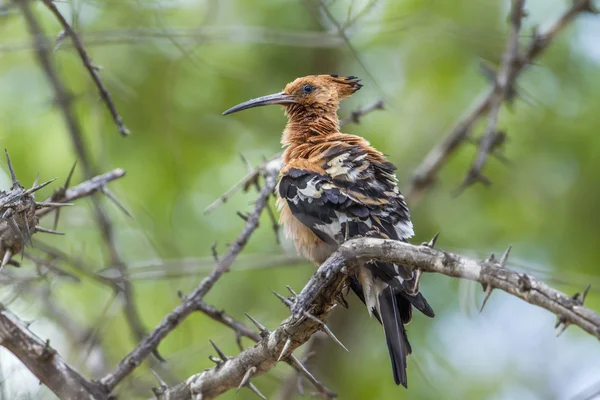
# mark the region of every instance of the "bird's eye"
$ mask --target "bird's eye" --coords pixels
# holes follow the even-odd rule
[[[308,94],[312,93],[315,89],[312,85],[308,84],[305,84],[302,88],[302,90],[304,94]]]

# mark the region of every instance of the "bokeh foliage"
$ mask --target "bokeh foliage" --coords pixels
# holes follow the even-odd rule
[[[189,292],[211,268],[211,244],[216,240],[221,254],[244,224],[235,211],[247,211],[256,193],[238,194],[212,214],[204,215],[202,209],[247,173],[240,152],[255,165],[279,151],[279,136],[285,121],[279,108],[262,108],[223,118],[220,112],[244,100],[277,91],[297,76],[322,73],[359,75],[366,86],[342,106],[341,115],[382,98],[387,106],[344,130],[366,137],[397,165],[401,187],[409,188],[412,171],[489,84],[478,68],[481,61],[497,65],[504,50],[508,1],[324,1],[340,25],[359,15],[342,36],[317,1],[171,0],[73,0],[58,4],[80,32],[132,135],[122,139],[68,40],[52,55],[62,78],[75,97],[76,108],[90,153],[101,172],[121,166],[128,174],[111,186],[135,218],[129,219],[107,202],[115,224],[119,250],[129,265],[142,319],[148,330],[179,302],[177,291]],[[600,95],[600,19],[583,14],[518,81],[519,99],[501,111],[499,127],[509,135],[504,150],[509,166],[492,158],[485,171],[494,183],[488,188],[479,185],[453,196],[476,153],[476,146],[465,143],[418,204],[411,205],[417,244],[441,230],[439,247],[481,257],[513,245],[512,267],[525,270],[570,294],[592,283],[587,306],[600,310],[598,258],[600,186]],[[343,399],[438,398],[570,398],[600,377],[597,341],[573,327],[558,339],[553,339],[553,316],[496,292],[482,315],[476,312],[482,295],[478,287],[441,276],[425,276],[422,289],[439,316],[431,321],[418,316],[408,330],[415,353],[409,362],[409,392],[393,386],[382,328],[355,302],[333,315],[333,329],[351,350],[349,354],[325,340],[316,356],[316,374]],[[76,157],[52,93],[35,59],[30,38],[18,13],[0,14],[0,136],[24,182],[66,176]],[[314,269],[309,264],[277,265],[278,254],[295,255],[289,243],[278,246],[265,215],[262,224],[235,265],[210,293],[206,300],[241,320],[246,311],[271,328],[288,315],[269,290],[285,291],[286,283],[300,290]],[[31,286],[52,288],[52,297],[82,325],[98,328],[112,366],[135,345],[117,301],[109,289],[84,277],[79,284],[50,274]],[[196,313],[159,346],[173,383],[210,366],[210,337],[231,355],[238,352],[232,332]],[[96,270],[111,269],[88,203],[64,211],[58,228],[68,235],[42,239]],[[25,318],[51,322],[38,290],[15,285],[2,288],[3,298],[19,294],[13,309]],[[534,0],[525,2],[529,13],[521,40],[527,44],[532,27],[554,20],[570,2]],[[26,387],[27,374],[13,365],[3,370],[6,397],[53,398],[44,388]],[[74,365],[84,368],[86,358],[53,323],[41,323],[36,333],[48,338]],[[147,367],[141,367],[132,382],[119,387],[123,398],[148,398],[156,381]],[[290,368],[282,366],[254,382],[268,398],[274,398]],[[61,27],[41,5],[34,7],[49,37],[56,37]],[[180,274],[178,259],[201,258],[189,274]],[[162,260],[173,261],[152,275],[142,268]],[[246,390],[223,398],[255,398]],[[472,134],[481,134],[482,124]]]

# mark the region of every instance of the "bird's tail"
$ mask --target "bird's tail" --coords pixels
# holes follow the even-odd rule
[[[385,332],[387,344],[391,360],[394,379],[395,383],[407,387],[407,376],[406,372],[407,362],[407,357],[412,351],[406,332],[404,325],[406,319],[410,320],[411,306],[409,302],[404,299],[397,297],[392,287],[388,286],[380,292],[378,296],[379,308],[378,313]]]
[[[416,287],[411,287],[412,280],[401,282],[395,278],[386,282],[381,281],[382,276],[376,276],[370,274],[373,270],[368,271],[363,270],[359,277],[351,279],[350,286],[362,301],[369,307],[371,311],[383,326],[392,365],[394,379],[395,383],[407,387],[407,376],[406,372],[407,362],[407,357],[412,351],[407,335],[405,327],[411,320],[413,306],[429,317],[434,317],[434,311]],[[375,263],[380,270],[386,266]]]

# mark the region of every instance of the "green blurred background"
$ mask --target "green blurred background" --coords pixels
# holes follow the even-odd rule
[[[118,249],[127,262],[142,320],[148,331],[179,303],[177,291],[190,292],[212,268],[211,243],[223,254],[244,224],[235,211],[248,212],[257,193],[238,193],[209,216],[202,210],[247,173],[241,153],[255,166],[278,152],[285,119],[281,109],[271,106],[225,117],[220,112],[247,99],[278,91],[298,76],[323,73],[358,75],[366,86],[341,107],[340,117],[383,98],[385,111],[375,111],[343,131],[364,136],[397,165],[401,188],[408,189],[413,170],[489,86],[479,67],[481,62],[498,64],[505,46],[507,1],[392,0],[323,2],[337,23],[332,22],[320,2],[296,0],[251,1],[215,0],[74,0],[56,3],[81,35],[132,136],[121,138],[90,78],[67,39],[52,57],[74,99],[88,149],[101,172],[123,167],[128,175],[109,186],[133,215],[132,220],[104,199],[116,229]],[[504,150],[508,165],[491,158],[485,171],[493,186],[476,185],[453,197],[478,149],[466,143],[441,171],[438,182],[411,206],[417,244],[441,231],[438,247],[483,259],[513,244],[510,268],[526,271],[570,295],[592,284],[587,306],[600,310],[599,230],[600,220],[600,18],[582,14],[518,80],[519,96],[511,108],[502,108],[498,127],[509,134]],[[335,311],[330,326],[351,351],[346,353],[330,340],[319,341],[312,363],[315,375],[344,399],[584,399],[600,389],[600,348],[596,339],[574,327],[555,339],[554,315],[497,291],[481,315],[478,311],[483,295],[479,285],[442,276],[425,275],[421,288],[438,315],[433,321],[417,315],[408,330],[414,352],[409,360],[409,391],[394,386],[383,331],[354,298],[349,309]],[[94,379],[110,370],[135,345],[123,314],[121,298],[64,262],[59,265],[81,279],[79,283],[51,272],[39,278],[31,261],[27,263],[0,287],[0,299],[24,320],[34,320],[31,330],[48,339],[68,361]],[[65,179],[76,157],[53,94],[35,58],[30,37],[18,12],[10,9],[0,13],[0,139],[11,155],[20,180],[29,185],[36,177]],[[266,214],[262,223],[231,270],[205,298],[240,321],[247,312],[272,329],[289,314],[270,291],[285,292],[286,283],[300,291],[315,269],[297,259],[289,241],[278,245]],[[160,352],[168,362],[157,370],[170,385],[211,366],[209,337],[231,355],[239,353],[233,332],[197,312],[160,344]],[[67,236],[35,238],[60,250],[93,271],[113,274],[87,199],[63,212],[59,227]],[[1,397],[8,399],[53,399],[53,395],[6,351],[0,351]],[[570,5],[569,1],[529,0],[520,43],[528,44],[533,26],[546,27]],[[158,382],[145,364],[116,392],[124,399],[149,398]],[[269,399],[277,398],[291,369],[285,364],[253,381]],[[92,328],[101,342],[77,341],[57,316],[62,310],[83,329]],[[62,29],[40,3],[31,4],[52,41]],[[255,399],[255,395],[246,389],[225,394],[223,398]],[[0,176],[3,189],[10,185],[5,166]],[[81,170],[75,170],[75,184],[82,180]],[[41,249],[30,249],[29,253],[43,256]],[[48,196],[58,183],[43,192]],[[51,217],[41,224],[51,227]],[[336,23],[345,28],[341,36]]]

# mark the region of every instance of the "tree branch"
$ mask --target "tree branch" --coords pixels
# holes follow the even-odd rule
[[[485,165],[488,156],[497,141],[497,135],[502,134],[497,131],[498,116],[501,106],[511,92],[512,83],[515,79],[515,75],[516,71],[515,67],[519,62],[519,36],[521,29],[521,24],[524,13],[524,0],[512,0],[512,6],[510,14],[511,29],[508,38],[507,47],[497,74],[494,79],[494,87],[489,102],[488,121],[484,135],[479,143],[479,151],[461,186],[460,191],[478,180],[489,185],[489,180],[482,175],[482,171]]]
[[[198,310],[202,312],[214,320],[219,322],[231,328],[235,333],[237,338],[244,336],[256,342],[261,341],[261,335],[250,329],[247,326],[228,315],[223,310],[218,310],[214,307],[202,301],[197,302]],[[293,356],[286,358],[286,362],[296,370],[295,376],[305,376],[321,394],[327,398],[334,398],[338,395],[329,389],[312,375],[301,361]]]
[[[407,197],[410,204],[417,201],[425,190],[435,182],[438,172],[450,157],[467,139],[472,128],[478,120],[490,110],[491,103],[496,96],[496,80],[494,86],[484,97],[477,99],[466,115],[442,141],[429,152],[421,163],[415,170]],[[543,33],[535,32],[533,38],[524,54],[518,60],[513,67],[512,74],[508,76],[505,87],[513,87],[517,78],[552,42],[560,31],[561,31],[581,13],[592,11],[592,0],[574,0],[572,6],[551,26]]]
[[[66,400],[100,400],[108,398],[108,394],[100,385],[87,380],[62,359],[60,355],[50,346],[48,341],[44,342],[31,332],[25,323],[20,320],[0,303],[0,346],[4,347],[12,353],[45,385],[61,399]]]
[[[190,314],[197,309],[197,304],[206,294],[223,274],[228,271],[238,255],[244,248],[249,238],[258,226],[260,215],[268,203],[269,198],[275,188],[278,169],[270,168],[265,176],[265,183],[260,192],[252,212],[246,220],[245,226],[226,254],[219,261],[209,276],[202,280],[198,286],[191,294],[182,297],[182,303],[167,315],[151,333],[141,340],[137,347],[122,360],[114,371],[100,380],[108,390],[112,390],[115,386],[133,371],[151,352],[156,349],[160,342]]]
[[[346,261],[361,259],[374,259],[401,264],[410,268],[424,272],[433,272],[453,277],[475,281],[487,287],[500,289],[529,303],[545,309],[553,313],[568,324],[576,325],[590,334],[600,339],[600,315],[585,307],[577,296],[570,297],[537,280],[531,275],[512,271],[493,261],[481,261],[424,246],[417,246],[402,242],[390,240],[367,238],[348,240],[322,265],[300,294],[292,309],[293,315],[298,315],[309,308],[314,298],[336,278]]]
[[[53,65],[47,38],[43,34],[41,27],[33,14],[28,0],[12,0],[20,8],[32,37],[38,60],[47,78],[53,89],[67,127],[68,132],[81,165],[86,179],[92,178],[96,171],[85,145],[81,129],[73,109],[71,96]],[[124,301],[124,312],[133,337],[139,341],[145,336],[145,329],[142,323],[135,300],[131,283],[127,278],[127,266],[121,258],[115,242],[113,226],[100,199],[94,196],[91,199],[94,206],[95,218],[103,239],[111,264],[115,265],[121,276],[119,284],[114,286],[115,291],[123,295]],[[102,192],[115,202],[115,198],[103,187]]]
[[[130,134],[129,130],[125,125],[114,103],[110,94],[103,84],[98,71],[98,67],[94,65],[85,48],[82,41],[77,34],[72,28],[53,2],[50,0],[43,0],[43,2],[48,9],[52,12],[63,27],[64,31],[70,36],[74,46],[78,53],[85,67],[88,71],[98,89],[98,90],[112,117],[114,122],[122,136],[126,136]]]
[[[438,273],[453,277],[475,281],[491,288],[497,288],[551,312],[557,316],[560,323],[577,325],[585,331],[600,339],[600,315],[584,306],[579,294],[570,297],[550,287],[527,274],[516,272],[505,268],[506,257],[499,263],[494,260],[482,261],[431,248],[431,244],[418,246],[398,241],[368,238],[360,238],[346,242],[322,264],[296,299],[292,307],[292,315],[281,324],[278,329],[263,336],[258,344],[235,357],[227,357],[223,360],[216,360],[217,366],[191,377],[184,382],[170,389],[165,389],[158,398],[174,400],[195,398],[212,399],[230,389],[237,387],[251,368],[253,376],[264,373],[276,365],[279,360],[290,356],[294,349],[306,342],[319,328],[318,320],[324,321],[340,291],[348,271],[344,265],[359,260],[374,259],[401,264],[420,271]],[[240,327],[230,321],[221,321],[236,329]],[[315,318],[306,318],[307,312]]]
[[[228,357],[224,360],[219,360],[216,366],[192,377],[170,389],[166,389],[157,399],[161,400],[186,400],[194,398],[212,399],[233,388],[237,388],[243,381],[248,371],[252,370],[252,377],[265,373],[275,366],[280,361],[286,361],[293,356],[293,351],[310,339],[312,335],[320,329],[323,322],[333,308],[335,299],[338,294],[345,279],[345,275],[338,273],[331,277],[316,295],[313,302],[307,310],[312,317],[308,317],[303,314],[299,317],[289,316],[274,332],[269,332],[263,329],[263,338],[253,347],[245,350],[236,357]],[[335,394],[323,394],[331,399]]]

